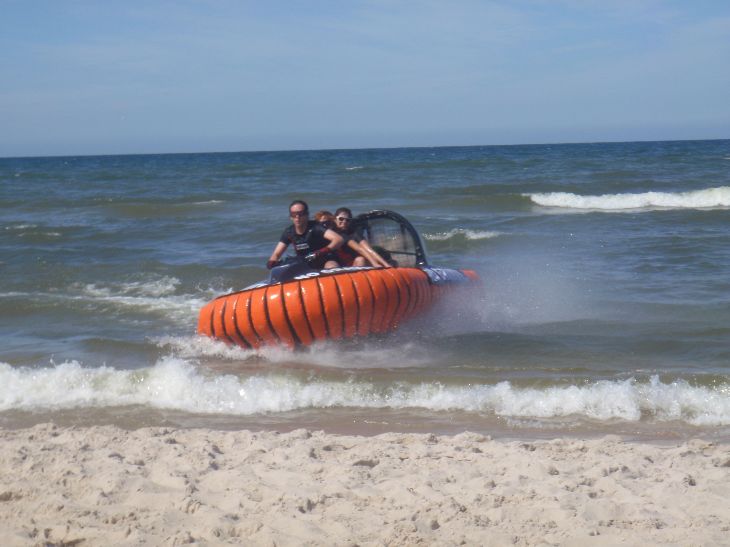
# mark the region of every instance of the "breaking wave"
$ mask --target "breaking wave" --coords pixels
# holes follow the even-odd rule
[[[91,303],[112,305],[117,307],[121,310],[137,310],[145,312],[159,313],[181,321],[187,321],[191,317],[196,317],[199,309],[214,292],[209,290],[207,294],[178,294],[178,288],[181,283],[179,279],[169,276],[137,281],[100,284],[80,284],[74,287],[76,294],[66,296],[73,299],[85,300]]]
[[[695,425],[714,426],[730,424],[730,384],[725,383],[711,388],[694,386],[683,380],[666,383],[653,376],[650,380],[598,381],[590,384],[533,388],[516,387],[509,382],[455,386],[438,382],[377,384],[361,380],[333,380],[309,374],[304,378],[278,369],[245,377],[231,374],[213,375],[185,360],[175,357],[163,357],[153,367],[137,370],[118,370],[110,367],[86,368],[74,361],[40,369],[20,367],[0,363],[0,411],[136,405],[198,413],[240,415],[275,413],[304,409],[345,408],[396,409],[422,408],[437,411],[466,411],[515,418],[544,418],[574,416],[601,421],[618,420],[636,422],[640,420],[679,421]]]
[[[197,317],[198,310],[218,292],[212,288],[205,289],[197,289],[195,294],[180,292],[180,280],[172,276],[152,277],[153,278],[124,282],[88,283],[73,283],[66,291],[28,292],[18,291],[0,292],[0,301],[6,298],[22,300],[18,307],[31,307],[36,310],[39,305],[49,306],[58,309],[69,308],[91,310],[96,314],[103,310],[107,314],[115,312],[119,314],[134,312],[166,317],[182,324],[190,322],[190,317]]]
[[[613,211],[632,210],[681,209],[705,209],[730,207],[730,187],[725,186],[694,191],[680,192],[656,192],[613,194],[607,194],[595,196],[561,192],[523,194],[537,205],[569,209]]]

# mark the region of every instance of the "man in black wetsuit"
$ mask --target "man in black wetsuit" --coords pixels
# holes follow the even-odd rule
[[[315,269],[334,268],[339,266],[333,253],[344,243],[343,238],[333,230],[326,228],[321,224],[310,220],[308,206],[303,200],[296,200],[291,203],[289,209],[292,225],[285,229],[270,258],[267,262],[267,268],[271,269],[276,266],[289,244],[293,244],[297,255],[304,258]]]

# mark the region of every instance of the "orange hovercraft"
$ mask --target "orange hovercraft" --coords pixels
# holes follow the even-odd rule
[[[382,257],[393,264],[393,268],[354,267],[314,270],[301,258],[291,257],[271,270],[269,278],[239,291],[217,297],[202,308],[199,316],[198,333],[246,348],[283,345],[292,348],[310,345],[314,342],[389,333],[410,319],[421,316],[430,310],[432,306],[456,288],[480,282],[474,270],[463,270],[436,268],[429,265],[421,238],[410,222],[398,213],[385,210],[376,210],[357,216],[353,226]]]

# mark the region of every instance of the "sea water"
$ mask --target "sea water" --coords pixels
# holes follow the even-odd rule
[[[730,436],[730,141],[625,143],[0,159],[0,426],[17,427],[34,423],[202,426],[224,428],[315,428],[341,432],[421,431],[452,432],[470,430],[505,436],[622,435],[655,438]],[[198,309],[215,296],[266,278],[265,263],[288,220],[288,204],[294,199],[307,199],[312,211],[348,206],[356,213],[389,208],[407,216],[423,236],[432,265],[476,269],[484,284],[389,336],[323,344],[298,353],[276,348],[249,351],[195,335]]]

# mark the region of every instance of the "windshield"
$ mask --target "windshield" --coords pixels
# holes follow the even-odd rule
[[[381,256],[395,265],[402,267],[427,266],[425,250],[418,234],[409,222],[404,218],[396,213],[389,211],[374,211],[359,216],[356,223],[356,228],[359,232]]]

